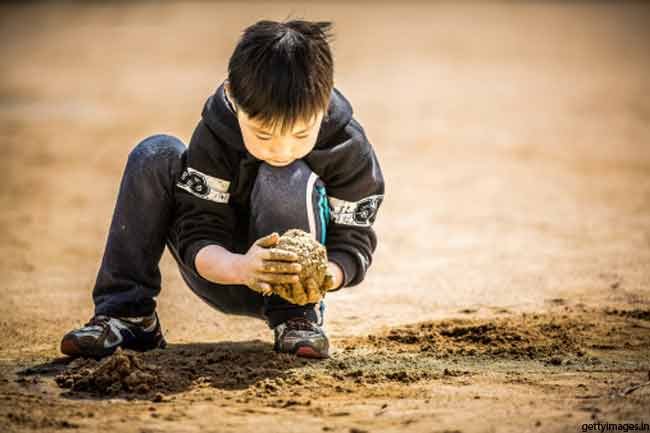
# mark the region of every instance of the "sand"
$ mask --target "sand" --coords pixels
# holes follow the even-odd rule
[[[500,3],[353,2],[317,3],[205,3],[59,3],[0,4],[0,171],[0,432],[320,432],[576,432],[587,422],[649,422],[650,317],[650,136],[649,124],[650,6],[639,3],[568,2]],[[376,150],[386,181],[386,196],[374,225],[379,241],[365,282],[327,295],[325,317],[333,358],[324,361],[302,360],[273,353],[271,332],[262,320],[222,315],[191,294],[167,251],[161,261],[162,285],[158,310],[169,348],[143,353],[124,352],[103,363],[62,360],[57,348],[64,333],[85,323],[92,313],[91,291],[101,259],[119,182],[130,149],[149,134],[171,133],[188,142],[205,100],[221,80],[240,30],[260,17],[283,18],[290,14],[335,21],[336,86],[352,101],[356,117]]]

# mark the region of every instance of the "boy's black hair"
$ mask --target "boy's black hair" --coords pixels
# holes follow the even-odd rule
[[[285,133],[299,120],[310,122],[321,109],[326,114],[333,85],[333,60],[329,45],[332,22],[323,21],[314,22],[299,20],[280,22],[268,20],[261,20],[245,29],[229,61],[228,70],[229,94],[239,107],[252,119],[259,121],[262,127],[274,130],[279,123],[281,134]]]

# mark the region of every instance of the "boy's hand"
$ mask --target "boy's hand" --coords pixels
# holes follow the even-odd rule
[[[341,266],[334,262],[328,260],[328,265],[327,272],[325,277],[325,281],[323,284],[326,289],[324,290],[329,291],[339,289],[342,285],[344,281],[344,274]]]
[[[274,232],[255,241],[246,254],[242,256],[239,266],[240,280],[251,289],[266,295],[273,293],[272,286],[278,284],[289,284],[298,283],[299,279],[298,275],[302,268],[299,263],[295,263],[298,259],[298,255],[293,252],[284,250],[277,248],[272,248],[279,242],[279,234]]]
[[[304,284],[299,281],[292,283],[288,286],[277,285],[273,285],[273,292],[295,304],[300,305],[304,305],[310,303],[318,303],[324,296],[326,292],[335,288],[335,279],[329,268],[325,275],[324,281],[320,288],[316,282],[310,278]]]

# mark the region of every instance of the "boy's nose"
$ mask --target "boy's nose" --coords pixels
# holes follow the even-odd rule
[[[274,146],[272,146],[270,150],[270,154],[275,158],[273,159],[282,160],[286,160],[290,158],[293,151],[293,146],[289,143],[279,143]]]

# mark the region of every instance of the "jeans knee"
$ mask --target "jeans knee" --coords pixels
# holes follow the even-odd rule
[[[274,231],[281,233],[290,228],[298,228],[314,234],[320,242],[325,243],[327,225],[329,221],[329,207],[326,194],[325,185],[320,178],[304,160],[297,160],[285,167],[275,167],[263,162],[260,166],[251,195],[251,237],[256,239]]]
[[[132,165],[135,164],[143,168],[148,167],[168,164],[170,160],[178,159],[186,148],[182,141],[173,136],[162,134],[156,134],[148,137],[138,143],[130,152],[128,158],[128,164]]]
[[[270,187],[273,185],[286,185],[290,183],[294,184],[299,183],[307,183],[312,171],[308,164],[302,160],[296,160],[290,164],[280,167],[271,165],[263,161],[260,165],[256,181],[257,184],[259,184],[258,188]]]

